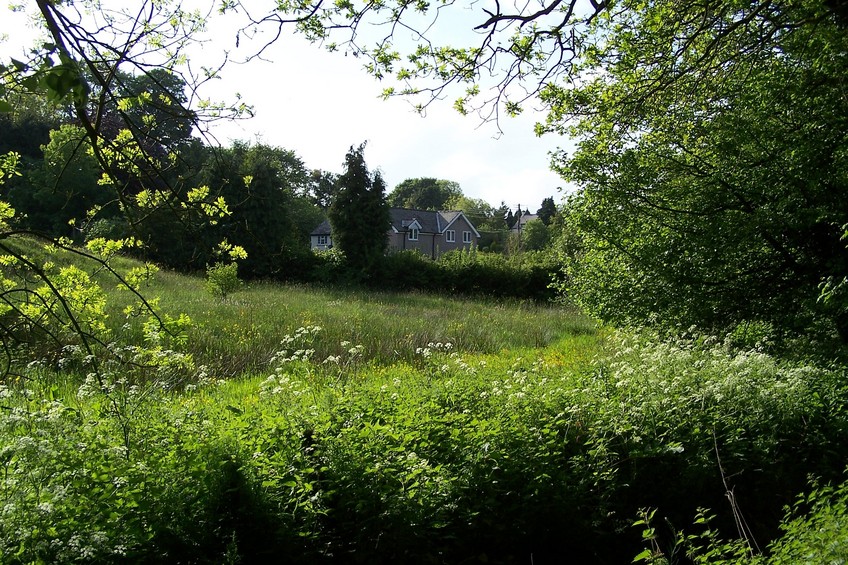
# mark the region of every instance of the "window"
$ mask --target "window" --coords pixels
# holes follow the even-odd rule
[[[454,242],[456,241],[455,236],[455,230],[447,230],[445,233],[445,238],[447,242]]]
[[[419,233],[419,229],[414,227],[409,229],[409,233],[409,237],[408,235],[410,241],[417,241],[418,239]]]
[[[318,238],[318,242],[317,242],[319,246],[327,246],[328,242],[328,236],[326,235],[319,235]]]
[[[464,243],[468,244],[472,242],[472,232],[468,231],[464,231],[463,234],[463,243]]]

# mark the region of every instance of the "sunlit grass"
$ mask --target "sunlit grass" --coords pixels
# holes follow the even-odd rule
[[[318,360],[343,353],[347,347],[343,342],[363,347],[362,359],[376,365],[387,365],[400,361],[410,361],[417,350],[431,343],[451,343],[454,351],[475,355],[494,355],[526,349],[538,349],[560,344],[560,350],[576,349],[590,352],[596,349],[600,340],[594,322],[567,305],[527,301],[444,296],[419,292],[387,292],[251,281],[241,290],[223,300],[207,292],[203,275],[186,275],[171,271],[159,271],[139,290],[156,308],[157,315],[175,317],[184,313],[191,318],[186,344],[179,349],[192,355],[197,365],[204,365],[218,377],[226,378],[264,371],[285,336],[304,326],[320,326],[322,330],[310,345]],[[28,239],[16,239],[14,245],[39,265],[49,260],[57,267],[76,265],[91,274],[109,294],[107,325],[111,328],[113,338],[123,342],[142,343],[146,315],[128,319],[124,311],[126,306],[137,301],[138,297],[129,292],[117,290],[118,282],[104,266],[75,253],[53,249],[48,251],[40,244]],[[110,259],[110,265],[120,274],[142,265],[137,260],[119,256]]]
[[[431,343],[452,343],[456,351],[475,354],[491,354],[523,348],[541,348],[563,340],[581,340],[596,343],[596,329],[593,322],[570,308],[560,305],[513,301],[491,301],[437,296],[420,293],[387,293],[256,282],[223,301],[205,292],[202,278],[162,271],[148,292],[160,297],[160,310],[171,314],[186,313],[192,320],[187,349],[199,364],[207,365],[222,376],[232,376],[261,370],[279,348],[283,337],[305,326],[319,326],[323,329],[311,345],[318,359],[344,351],[343,341],[364,346],[364,358],[380,364],[411,359],[417,349]],[[112,314],[116,321],[121,318],[120,308]]]

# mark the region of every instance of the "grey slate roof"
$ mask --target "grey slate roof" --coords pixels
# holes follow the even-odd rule
[[[519,217],[519,219],[516,225],[524,226],[531,221],[538,219],[538,214],[527,214],[525,213]]]
[[[390,208],[391,225],[397,232],[405,232],[410,224],[416,220],[421,227],[420,232],[442,234],[458,216],[462,215],[462,211],[436,211]],[[331,228],[329,220],[325,220],[312,231],[310,235],[331,235]]]
[[[320,224],[312,231],[310,235],[331,235],[331,226],[329,220],[325,220]]]
[[[463,215],[461,211],[435,211],[393,208],[391,208],[390,213],[392,227],[399,232],[403,232],[407,231],[407,226],[411,224],[413,220],[417,221],[421,226],[420,231],[423,233],[430,233],[441,234],[461,215]]]

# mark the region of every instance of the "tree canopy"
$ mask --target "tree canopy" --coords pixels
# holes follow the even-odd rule
[[[811,327],[836,329],[848,340],[848,261],[845,244],[846,116],[846,12],[842,3],[808,0],[697,3],[690,0],[606,1],[553,0],[536,3],[495,3],[462,13],[459,4],[408,3],[397,0],[359,3],[310,1],[278,4],[265,13],[236,0],[216,7],[229,18],[244,18],[235,36],[248,41],[260,26],[294,26],[309,39],[362,58],[371,74],[391,84],[383,94],[411,96],[421,108],[450,94],[460,112],[478,111],[485,120],[520,112],[528,101],[540,101],[548,116],[537,132],[564,134],[578,140],[577,150],[555,154],[554,167],[580,189],[565,225],[582,241],[580,254],[568,258],[569,288],[595,315],[612,322],[663,320],[670,325],[696,323],[721,328],[752,318],[800,331]],[[20,87],[71,105],[96,157],[113,182],[124,182],[116,168],[129,169],[154,190],[168,189],[167,156],[154,151],[133,123],[133,109],[146,100],[123,96],[121,77],[132,75],[161,86],[158,100],[179,108],[175,115],[199,125],[204,116],[188,108],[166,83],[183,61],[184,48],[206,24],[204,16],[167,3],[141,2],[142,11],[92,10],[93,2],[36,3],[51,38],[26,61],[17,61],[0,69],[5,79],[0,105],[10,106],[6,89]],[[439,25],[461,14],[472,34],[451,33],[453,44],[440,43]],[[248,112],[246,106],[220,107],[205,103],[206,118]],[[114,107],[125,127],[115,136],[106,135],[105,118]],[[218,74],[212,69],[203,76],[181,74],[189,90]],[[262,57],[266,44],[257,44],[254,53]]]
[[[449,201],[463,195],[459,184],[453,181],[430,178],[415,178],[405,180],[396,186],[389,194],[387,198],[390,206],[401,208],[429,210],[445,210]]]
[[[556,205],[555,205],[553,197],[548,197],[542,200],[541,205],[537,212],[538,217],[546,226],[550,225],[557,213]]]
[[[595,41],[585,56],[585,74],[594,77],[575,88],[548,85],[543,96],[554,108],[544,129],[571,134],[581,140],[574,154],[560,153],[556,165],[565,178],[583,187],[572,210],[574,227],[583,237],[583,253],[570,263],[571,289],[586,307],[604,319],[622,323],[657,319],[669,324],[727,328],[746,320],[765,321],[796,332],[831,326],[848,340],[848,312],[845,301],[821,299],[821,287],[848,274],[848,257],[843,236],[848,219],[848,99],[845,95],[847,39],[844,28],[825,5],[815,2],[745,4],[722,3],[704,11],[695,4],[655,1],[647,4],[625,3],[593,27]]]
[[[346,260],[351,267],[359,272],[363,278],[368,278],[384,253],[388,242],[386,233],[390,227],[389,209],[385,197],[385,184],[379,171],[372,174],[368,169],[364,157],[365,143],[357,147],[351,147],[345,158],[344,170],[338,178],[334,198],[329,210],[329,220],[332,227],[332,237],[334,245],[343,252]]]

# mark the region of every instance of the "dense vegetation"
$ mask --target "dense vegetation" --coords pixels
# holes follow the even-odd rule
[[[0,556],[4,563],[89,562],[454,562],[843,563],[848,557],[846,458],[848,447],[846,180],[846,12],[840,3],[802,0],[752,2],[630,1],[501,5],[485,10],[476,47],[438,46],[426,37],[436,22],[427,23],[404,58],[391,33],[370,47],[359,25],[411,30],[455,7],[449,3],[278,3],[269,17],[244,24],[246,40],[264,23],[291,24],[308,37],[366,58],[370,73],[399,80],[404,94],[441,98],[452,84],[466,84],[455,108],[515,114],[537,93],[549,112],[539,132],[569,133],[579,146],[554,156],[553,166],[580,189],[561,209],[546,201],[536,222],[467,198],[449,181],[411,178],[389,197],[407,205],[464,207],[474,222],[525,226],[523,234],[485,242],[510,254],[450,253],[434,262],[409,252],[386,256],[384,237],[360,238],[366,216],[382,226],[387,202],[381,175],[368,172],[361,146],[350,151],[341,174],[308,170],[292,151],[260,145],[212,149],[191,136],[208,119],[246,115],[250,108],[194,101],[199,75],[179,70],[207,20],[172,3],[146,2],[136,15],[97,2],[35,3],[50,40],[0,67],[0,111],[5,133],[0,160]],[[338,249],[317,255],[306,250],[305,236],[327,209],[339,239]],[[218,11],[234,18],[244,9],[238,1],[222,3]],[[491,98],[480,89],[484,73],[496,82]],[[322,286],[282,286],[283,278]],[[447,299],[423,290],[476,297]]]
[[[419,562],[559,562],[563,554],[584,562],[629,562],[650,542],[684,551],[731,555],[739,548],[709,540],[735,533],[734,516],[742,516],[751,543],[779,538],[778,523],[797,493],[808,491],[811,472],[822,483],[842,480],[847,437],[845,369],[779,360],[757,349],[741,349],[697,336],[658,345],[646,336],[605,335],[579,314],[554,306],[261,285],[252,286],[223,301],[203,292],[203,279],[161,272],[146,290],[166,311],[179,307],[193,318],[182,337],[157,350],[158,361],[136,368],[105,361],[97,375],[80,347],[69,346],[30,362],[23,381],[8,380],[0,389],[4,475],[0,487],[3,509],[0,537],[4,562],[261,562],[286,556],[284,561]],[[148,333],[149,325],[122,316],[123,293],[110,290],[109,330],[116,344],[169,339]],[[808,520],[827,528],[832,556],[848,550],[838,497],[824,491]],[[634,525],[646,508],[693,537],[680,540],[657,519],[648,541]],[[794,551],[822,551],[804,538],[814,527],[787,521]]]

